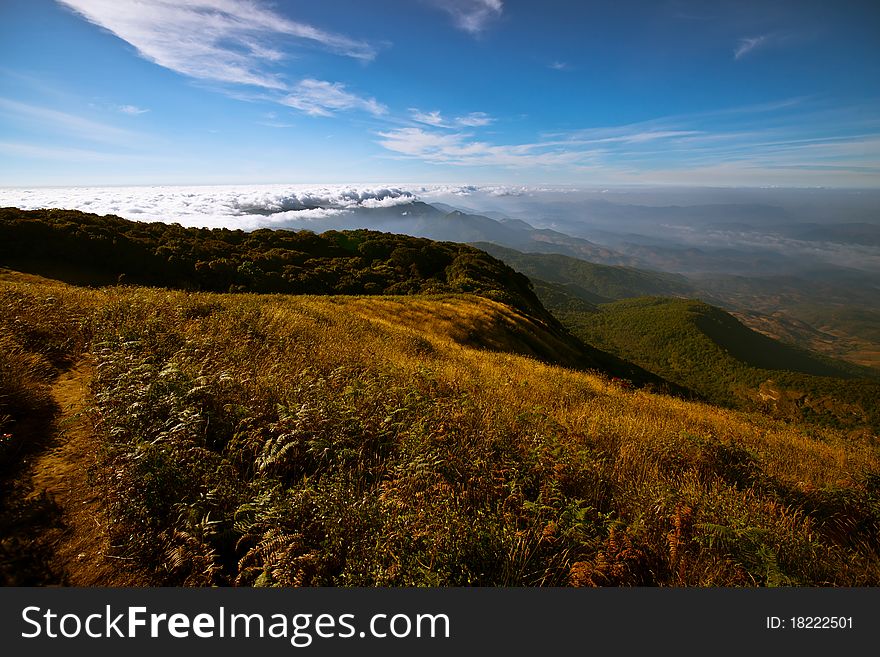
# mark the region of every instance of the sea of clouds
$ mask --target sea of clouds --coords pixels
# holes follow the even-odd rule
[[[360,208],[392,207],[409,204],[421,199],[427,202],[472,197],[494,198],[517,197],[539,192],[537,188],[501,186],[445,185],[426,186],[378,185],[222,185],[213,186],[56,187],[0,188],[0,207],[10,206],[28,210],[46,208],[74,209],[101,215],[111,214],[138,221],[160,221],[192,227],[221,227],[246,229],[293,227],[350,213]]]
[[[238,185],[234,186],[160,186],[0,189],[0,206],[11,206],[23,209],[57,208],[74,209],[101,215],[111,214],[138,221],[159,221],[197,227],[224,227],[250,230],[263,227],[275,227],[323,219],[348,212],[359,207],[387,207],[412,203],[416,197],[412,192],[395,187],[363,186]]]
[[[436,185],[396,184],[300,185],[276,184],[258,185],[0,188],[0,207],[74,209],[101,215],[111,214],[138,221],[158,221],[196,227],[241,229],[274,228],[322,230],[371,227],[370,216],[362,213],[367,209],[400,207],[403,215],[408,205],[417,201],[446,204],[466,212],[487,213],[524,219],[537,228],[551,228],[616,247],[614,238],[608,243],[608,235],[592,234],[592,226],[625,236],[633,231],[682,246],[734,249],[743,253],[774,252],[803,262],[816,261],[875,272],[880,271],[880,247],[797,241],[756,225],[742,232],[714,229],[701,224],[674,225],[669,222],[668,203],[676,201],[753,201],[756,191],[742,191],[732,198],[713,198],[700,191],[617,190],[498,185]],[[603,221],[601,211],[609,202],[619,210],[633,209],[629,202],[655,204],[663,219],[642,213],[632,216],[612,214]],[[832,199],[828,215],[845,218],[847,205]],[[785,196],[758,199],[791,208]],[[794,219],[804,215],[803,203],[790,213]],[[711,211],[705,220],[724,218]],[[864,220],[861,213],[852,219]]]

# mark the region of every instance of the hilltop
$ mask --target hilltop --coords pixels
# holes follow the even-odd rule
[[[213,291],[332,294],[396,294],[470,292],[494,298],[551,321],[532,291],[527,278],[473,247],[366,230],[330,231],[317,235],[309,231],[200,229],[158,222],[146,223],[68,210],[23,210],[2,207],[0,214],[1,265],[78,284],[101,285],[125,283]]]
[[[858,365],[875,367],[873,372],[860,371],[867,377],[876,377],[880,340],[878,304],[880,300],[876,284],[861,272],[818,267],[798,275],[779,276],[690,274],[685,275],[620,265],[611,266],[562,254],[535,253],[530,247],[524,252],[485,242],[476,242],[472,244],[500,259],[531,279],[544,304],[558,315],[560,311],[596,311],[596,305],[629,298],[656,296],[698,299],[730,312],[750,328],[776,340]]]

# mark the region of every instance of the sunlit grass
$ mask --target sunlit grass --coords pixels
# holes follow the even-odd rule
[[[114,539],[122,555],[143,561],[163,582],[176,584],[335,585],[862,585],[879,583],[880,461],[876,436],[799,426],[619,386],[597,373],[573,371],[543,361],[563,360],[569,346],[516,310],[478,296],[346,297],[222,295],[123,287],[90,290],[45,283],[6,281],[1,292],[28,311],[6,316],[1,329],[32,353],[57,360],[84,351],[96,363],[94,420],[106,447],[103,478]]]

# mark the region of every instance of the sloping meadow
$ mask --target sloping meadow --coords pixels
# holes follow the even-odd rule
[[[113,286],[97,290],[19,280],[0,282],[5,312],[0,337],[18,346],[0,355],[4,365],[36,355],[60,364],[59,349],[93,361],[93,420],[104,451],[93,481],[105,492],[107,526],[117,556],[141,565],[145,584],[429,586],[462,585],[665,585],[710,586],[880,584],[880,460],[876,436],[808,428],[639,391],[592,373],[569,370],[539,361],[552,355],[553,340],[508,306],[474,296],[360,297],[228,295]],[[15,419],[7,413],[7,432],[14,434]]]

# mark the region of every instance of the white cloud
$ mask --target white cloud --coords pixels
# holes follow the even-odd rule
[[[384,185],[350,184],[343,185],[259,185],[83,187],[0,188],[0,207],[12,206],[24,209],[57,208],[75,209],[98,214],[115,214],[132,220],[174,222],[185,226],[241,228],[247,230],[265,227],[283,227],[325,229],[330,226],[320,224],[321,220],[353,215],[358,209],[405,206],[421,199],[429,203],[467,197],[479,204],[480,199],[530,196],[544,192],[566,192],[572,189],[526,186],[434,184],[429,185],[395,184]]]
[[[472,112],[470,114],[456,118],[455,121],[457,125],[468,127],[480,127],[488,125],[492,123],[494,119],[484,112]]]
[[[673,179],[685,181],[690,174],[704,185],[714,175],[718,184],[728,184],[722,176],[729,173],[734,184],[759,184],[762,176],[788,184],[825,179],[827,185],[865,185],[870,176],[880,172],[880,123],[863,108],[813,108],[803,99],[789,99],[782,101],[653,119],[631,124],[544,134],[531,142],[502,144],[475,135],[475,131],[456,126],[437,112],[430,115],[441,125],[407,127],[379,132],[377,143],[398,158],[410,158],[441,165],[539,169],[552,167],[572,176],[607,182],[654,182],[665,184]]]
[[[387,112],[387,108],[372,98],[361,97],[347,91],[343,84],[311,79],[303,79],[279,102],[288,106],[313,116],[331,116],[334,112],[342,110],[362,110],[378,116]]]
[[[414,108],[410,108],[410,111],[412,119],[418,122],[437,127],[443,127],[447,124],[439,111],[422,112]]]
[[[734,52],[734,59],[738,60],[753,51],[767,44],[769,39],[769,35],[760,35],[762,36],[742,38]]]
[[[350,211],[341,209],[323,208],[312,208],[308,209],[285,211],[271,214],[265,219],[257,221],[260,226],[275,226],[284,227],[294,225],[299,222],[309,222],[318,221],[349,213]]]
[[[371,44],[288,19],[252,0],[191,0],[185,3],[171,0],[57,0],[91,22],[107,30],[133,46],[141,56],[161,66],[194,78],[227,83],[251,85],[267,89],[284,90],[286,85],[282,78],[271,70],[271,65],[286,57],[281,47],[291,43],[316,45],[337,54],[363,60],[372,60],[377,52]]]
[[[554,61],[548,64],[549,69],[560,71],[570,70],[571,66],[567,63],[562,61]]]
[[[503,0],[435,0],[433,4],[451,15],[457,27],[471,34],[478,34],[485,30],[490,22],[500,17],[503,11]]]
[[[186,226],[242,228],[250,230],[262,227],[294,226],[345,214],[359,208],[389,207],[410,204],[417,198],[413,192],[394,186],[345,185],[331,186],[247,185],[243,186],[205,186],[183,187],[173,186],[0,189],[0,207],[11,206],[24,209],[55,208],[75,209],[100,214],[115,214],[132,220],[176,222]],[[7,145],[0,143],[0,152]]]
[[[58,0],[91,22],[107,30],[135,47],[141,56],[161,66],[196,79],[262,88],[256,95],[241,88],[226,90],[230,96],[247,101],[256,100],[276,102],[314,116],[330,116],[339,111],[365,111],[374,115],[384,114],[388,109],[373,98],[362,97],[350,92],[340,83],[306,78],[292,85],[273,66],[288,55],[284,49],[292,40],[295,44],[312,43],[341,55],[363,60],[375,58],[376,50],[370,44],[291,20],[253,0],[194,0],[184,3],[171,0]],[[118,108],[122,112],[136,115],[146,111],[129,104]],[[271,127],[289,127],[282,121],[277,121]]]
[[[117,108],[119,112],[124,113],[130,115],[138,115],[146,113],[150,111],[149,109],[145,109],[132,105],[122,105]]]
[[[424,112],[414,108],[409,109],[411,117],[414,121],[435,127],[442,128],[471,127],[483,127],[492,123],[495,119],[484,112],[474,112],[448,120],[443,117],[440,111],[436,111]]]
[[[134,132],[88,119],[69,113],[0,97],[0,114],[20,124],[33,126],[41,132],[49,132],[67,137],[76,137],[98,142],[122,144],[133,144],[143,137]]]
[[[344,210],[359,207],[382,207],[411,203],[413,199],[413,194],[398,188],[341,186],[319,187],[295,186],[255,186],[242,188],[214,188],[221,191],[213,196],[213,201],[237,215],[247,214],[313,210]],[[211,198],[211,194],[204,196]]]
[[[17,157],[36,160],[56,160],[82,163],[87,162],[127,161],[135,158],[130,154],[123,154],[100,151],[92,149],[52,146],[13,142],[0,142],[0,152]]]
[[[609,152],[609,148],[621,145],[639,145],[662,140],[673,141],[696,137],[704,133],[692,130],[652,129],[621,127],[576,131],[529,143],[507,144],[494,144],[478,140],[469,132],[430,130],[419,127],[406,127],[378,133],[381,138],[378,142],[383,148],[403,156],[440,164],[512,167],[557,167],[595,163]],[[484,126],[494,120],[481,112],[456,118],[454,125],[441,120],[439,112],[428,115],[438,120],[434,127],[443,128]]]
[[[186,226],[203,226],[253,229],[262,227],[307,226],[309,222],[345,215],[362,208],[405,206],[423,198],[426,202],[453,197],[491,198],[520,197],[551,190],[542,187],[495,185],[237,185],[193,186],[77,187],[0,188],[0,207],[11,206],[26,209],[49,208],[67,208],[102,214],[115,214],[132,220],[176,222]]]
[[[461,153],[463,148],[462,144],[465,136],[460,134],[452,134],[427,131],[420,128],[402,128],[380,133],[378,135],[384,139],[378,143],[385,148],[401,154],[430,160],[445,159],[453,153]]]
[[[386,149],[404,156],[428,162],[452,165],[517,167],[538,167],[570,165],[589,157],[590,152],[556,147],[558,144],[531,143],[508,145],[498,145],[472,140],[471,134],[429,131],[418,128],[401,128],[377,134],[382,138],[378,143]]]
[[[593,140],[586,140],[582,143],[611,143],[616,142],[628,144],[635,144],[644,143],[657,140],[686,137],[690,137],[702,134],[701,131],[689,130],[647,130],[649,131],[637,132],[610,137],[606,137]]]

